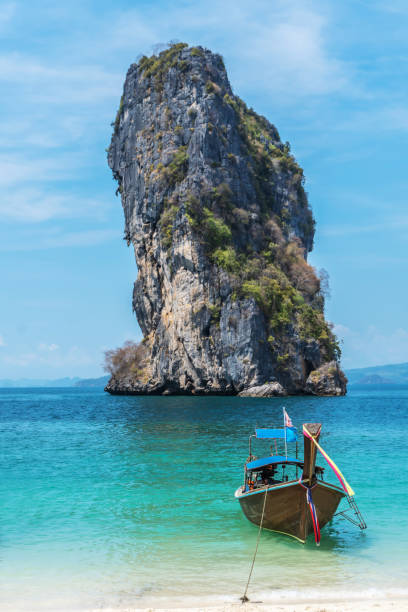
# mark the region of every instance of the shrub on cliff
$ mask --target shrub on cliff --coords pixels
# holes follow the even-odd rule
[[[182,181],[185,177],[187,173],[188,169],[188,155],[186,150],[186,146],[180,146],[174,153],[173,158],[169,165],[162,170],[163,176],[168,181],[169,186],[173,186]]]
[[[221,268],[228,272],[237,274],[239,273],[240,265],[233,247],[229,246],[226,248],[217,248],[212,255],[212,260]]]
[[[179,62],[179,57],[182,50],[189,45],[185,43],[177,43],[172,45],[167,49],[160,52],[158,56],[154,55],[150,58],[143,56],[139,62],[138,66],[145,78],[153,78],[154,80],[156,92],[162,92],[165,76],[169,69],[177,66],[183,72],[186,68],[186,62]]]
[[[126,341],[123,346],[116,349],[107,350],[104,354],[104,360],[103,367],[106,372],[110,373],[113,377],[122,378],[129,376],[133,379],[142,378],[144,372],[145,360],[147,355],[146,346],[142,343],[136,343],[132,341]]]

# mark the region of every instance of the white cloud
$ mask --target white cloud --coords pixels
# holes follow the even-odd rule
[[[106,35],[106,45],[112,49],[126,48],[148,52],[147,45],[160,41],[165,42],[172,38],[177,38],[193,44],[201,44],[228,55],[234,85],[247,89],[258,85],[261,79],[263,90],[290,99],[295,94],[297,99],[304,96],[329,94],[340,91],[349,85],[350,68],[330,52],[328,43],[329,19],[303,2],[258,1],[255,13],[254,6],[243,0],[228,0],[224,2],[210,0],[205,3],[172,8],[166,12],[166,19],[159,18],[154,9],[140,11],[134,10],[124,12],[107,24],[110,33]]]
[[[90,218],[94,221],[103,220],[111,204],[107,199],[95,199],[83,197],[73,194],[69,194],[56,190],[50,193],[45,189],[31,187],[17,189],[4,194],[0,202],[0,219],[25,223],[39,223],[55,219]]]
[[[22,223],[37,224],[54,219],[92,219],[93,222],[104,221],[113,201],[108,199],[114,193],[107,193],[107,197],[85,197],[76,193],[69,193],[67,185],[70,180],[72,185],[78,192],[78,181],[85,169],[90,167],[94,161],[85,157],[81,152],[73,153],[59,151],[53,155],[35,157],[24,152],[16,152],[0,154],[0,187],[2,191],[2,197],[0,201],[0,219]]]
[[[6,346],[6,344],[4,340],[4,338],[0,333],[0,347],[2,347]]]
[[[18,86],[20,92],[28,92],[30,103],[51,103],[66,106],[73,104],[78,104],[82,106],[89,104],[93,106],[108,98],[117,98],[121,87],[122,75],[107,71],[99,65],[86,65],[82,63],[75,65],[39,60],[32,57],[16,53],[0,55],[0,81],[9,87],[13,85]]]
[[[25,367],[36,361],[36,353],[23,353],[18,355],[7,355],[3,357],[2,361],[6,364],[19,367]]]
[[[12,20],[15,14],[16,10],[16,3],[5,3],[0,6],[0,33],[3,32]]]
[[[50,182],[72,178],[74,175],[74,167],[79,165],[79,159],[76,159],[74,155],[61,154],[57,157],[49,157],[31,158],[24,154],[19,153],[9,154],[4,153],[0,155],[0,186],[2,189],[28,183],[39,183]]]
[[[52,157],[29,157],[25,154],[15,152],[11,154],[0,154],[0,187],[2,191],[2,197],[0,201],[0,219],[22,223],[39,223],[55,219],[91,218],[93,222],[104,220],[113,200],[109,202],[108,198],[88,197],[67,192],[67,185],[62,186],[62,182],[67,183],[70,179],[77,190],[78,179],[81,171],[89,164],[90,160],[86,160],[81,153],[71,154],[60,152]]]
[[[7,364],[19,368],[24,368],[28,366],[44,367],[50,370],[57,370],[64,367],[68,368],[72,366],[87,366],[95,364],[95,356],[91,356],[89,352],[81,347],[77,346],[72,346],[64,350],[57,345],[52,344],[48,345],[41,342],[37,349],[30,349],[20,353],[8,354],[2,357],[2,361]]]
[[[397,15],[408,15],[408,7],[405,0],[394,0],[391,2],[376,2],[373,7],[378,10],[383,11],[389,13],[393,13]]]
[[[104,243],[111,240],[119,240],[123,237],[118,231],[114,230],[97,229],[95,230],[87,230],[71,232],[66,232],[62,235],[51,239],[45,240],[43,244],[43,248],[73,247],[88,246],[92,246]]]
[[[136,55],[154,42],[178,38],[206,45],[217,51],[228,52],[232,66],[232,80],[247,88],[257,87],[260,78],[264,89],[289,97],[321,95],[336,91],[346,83],[345,68],[328,50],[326,35],[328,19],[299,1],[288,4],[280,0],[271,4],[262,0],[257,11],[242,0],[220,3],[210,0],[208,4],[171,6],[163,20],[154,5],[142,10],[114,10],[97,17],[91,31],[73,25],[72,33],[69,37],[62,33],[53,54],[43,57],[15,52],[0,54],[0,80],[9,93],[6,99],[10,117],[0,128],[0,142],[8,152],[0,155],[0,185],[3,194],[0,203],[0,218],[21,223],[41,223],[54,219],[80,218],[94,215],[99,220],[108,207],[95,199],[67,194],[61,182],[85,176],[84,167],[89,166],[92,159],[83,144],[87,139],[91,146],[95,144],[95,136],[105,129],[107,133],[122,86],[125,68]],[[67,244],[85,239],[78,234],[66,235]],[[87,18],[87,9],[81,6],[78,17]],[[40,12],[37,18],[57,18]],[[67,146],[75,149],[75,155],[66,153]],[[100,233],[93,235],[92,240],[102,240]],[[131,52],[124,61],[119,59],[127,51]],[[4,14],[11,15],[15,9],[9,8]],[[123,66],[123,74],[116,70],[117,65]],[[54,148],[53,154],[42,152]],[[78,153],[80,142],[82,153]]]
[[[119,242],[123,237],[121,230],[111,229],[88,229],[69,231],[56,227],[49,227],[46,229],[36,226],[31,229],[12,234],[11,240],[4,239],[0,244],[0,252],[32,251],[36,250],[72,247],[90,247],[103,244],[112,241]]]
[[[347,82],[345,70],[340,61],[330,57],[325,47],[324,33],[327,25],[325,19],[314,13],[300,10],[290,11],[275,16],[270,14],[269,20],[252,28],[252,39],[246,47],[246,58],[256,69],[246,73],[259,78],[260,72],[268,89],[277,92],[281,92],[285,95],[296,93],[296,98],[308,95],[323,95],[339,91],[344,88]]]
[[[19,190],[0,201],[0,218],[28,223],[34,223],[67,216],[68,212],[68,199],[60,195],[47,195],[38,190],[32,189]]]
[[[330,127],[330,130],[345,132],[365,132],[374,133],[396,131],[408,131],[408,106],[396,103],[389,103],[381,105],[377,102],[367,107],[363,110],[354,111],[349,114],[348,118],[343,121],[337,122]],[[377,92],[376,98],[381,99],[381,93]],[[391,94],[387,94],[388,99]]]
[[[130,11],[124,11],[111,20],[111,28],[107,22],[102,30],[108,29],[108,31],[103,32],[103,36],[99,36],[98,46],[104,44],[108,46],[111,51],[137,48],[141,51],[147,47],[157,42],[160,38],[160,30],[171,16],[171,12],[167,12],[166,19],[153,20],[149,24],[146,19],[146,11],[139,12],[135,9]]]
[[[38,346],[38,350],[43,351],[49,352],[53,352],[59,349],[60,348],[57,344],[53,343],[49,344],[44,343],[40,343]]]
[[[7,120],[0,121],[0,146],[4,149],[9,151],[7,156],[3,155],[6,160],[15,160],[18,151],[24,151],[25,157],[29,159],[29,152],[38,151],[52,148],[56,149],[66,148],[70,145],[74,144],[76,148],[76,165],[79,157],[84,162],[84,154],[78,152],[78,140],[83,147],[84,139],[91,136],[97,122],[102,126],[105,120],[108,126],[108,120],[102,113],[96,116],[90,112],[79,112],[74,106],[60,114],[57,121],[50,121],[50,115],[46,113],[44,108],[32,109],[22,117],[20,113],[15,117],[11,114]],[[51,162],[48,151],[40,157]],[[72,154],[70,160],[66,159],[71,168],[74,159]],[[65,152],[58,155],[68,157]]]
[[[385,333],[374,326],[370,326],[366,329],[362,331],[355,331],[341,324],[337,324],[334,328],[335,334],[344,342],[342,363],[344,367],[352,368],[355,367],[365,367],[388,364],[406,362],[408,361],[408,331],[400,326],[389,333]]]
[[[336,57],[330,47],[330,27],[333,16],[299,0],[294,0],[289,3],[282,0],[258,0],[256,8],[245,0],[209,0],[205,3],[170,5],[163,20],[163,6],[157,7],[152,3],[142,9],[114,10],[95,21],[92,30],[74,29],[69,39],[62,36],[58,58],[46,61],[17,53],[0,55],[0,79],[29,90],[30,99],[63,104],[67,102],[83,105],[111,97],[115,99],[119,97],[124,74],[102,68],[101,57],[118,58],[127,54],[122,70],[142,52],[149,53],[154,43],[178,39],[194,44],[201,44],[226,55],[232,75],[233,85],[250,89],[261,80],[263,90],[290,99],[295,95],[297,100],[304,96],[333,94],[349,87],[349,91],[356,90],[356,83],[351,87],[351,66]],[[70,56],[70,63],[64,63],[59,57]]]
[[[47,127],[41,125],[42,121],[38,118],[34,121],[32,117],[30,120],[26,119],[19,119],[0,122],[0,146],[4,149],[17,149],[23,146],[35,147],[36,149],[43,148],[50,148],[57,147],[60,143],[63,130],[59,129],[59,138],[57,131],[50,128],[49,123]]]
[[[319,234],[322,236],[327,236],[331,237],[338,236],[345,236],[366,234],[379,232],[383,235],[384,231],[405,232],[408,228],[408,216],[405,215],[401,216],[395,216],[391,217],[387,216],[387,218],[373,223],[371,222],[364,223],[364,219],[359,220],[358,224],[344,225],[326,226],[322,225],[319,229]],[[387,209],[385,205],[383,209]]]

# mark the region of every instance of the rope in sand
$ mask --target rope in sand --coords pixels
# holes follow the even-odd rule
[[[249,598],[247,597],[247,593],[249,586],[258,549],[259,542],[262,529],[263,522],[267,496],[268,486],[266,486],[263,506],[260,524],[259,527],[257,539],[256,546],[254,554],[248,579],[246,586],[245,591],[242,597],[240,598],[243,604],[249,601]]]

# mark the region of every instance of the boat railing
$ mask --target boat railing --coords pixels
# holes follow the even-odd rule
[[[271,490],[282,486],[283,485],[290,485],[299,482],[297,478],[289,481],[276,481],[271,484],[260,483],[256,483],[251,487],[246,490],[244,485],[241,486],[241,490],[243,494],[254,492],[254,491],[259,492],[266,489]]]

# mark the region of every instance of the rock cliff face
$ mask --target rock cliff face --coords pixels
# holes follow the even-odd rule
[[[338,366],[339,347],[323,315],[324,300],[315,270],[305,260],[313,244],[314,222],[303,186],[303,173],[290,152],[290,146],[281,142],[277,129],[233,95],[221,57],[203,48],[177,44],[156,56],[144,58],[129,68],[107,159],[119,186],[125,218],[125,238],[134,248],[138,272],[133,295],[133,307],[144,336],[145,361],[135,370],[111,378],[106,390],[112,393],[168,393],[275,395],[306,393],[345,394],[345,378]]]

